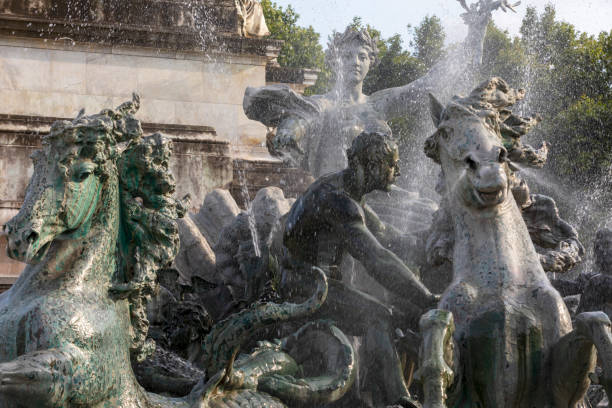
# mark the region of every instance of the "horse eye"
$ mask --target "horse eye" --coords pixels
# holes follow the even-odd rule
[[[505,148],[501,148],[499,153],[499,157],[498,159],[500,163],[503,163],[507,161],[507,158],[508,154],[506,149]]]
[[[90,171],[82,171],[76,178],[78,182],[80,182],[84,181],[93,173]]]

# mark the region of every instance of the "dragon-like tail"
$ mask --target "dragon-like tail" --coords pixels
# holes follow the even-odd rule
[[[200,357],[197,361],[198,365],[205,368],[209,374],[213,374],[225,368],[242,344],[249,339],[253,331],[272,324],[300,318],[310,315],[320,308],[326,299],[328,290],[327,278],[323,271],[315,266],[311,268],[317,280],[317,287],[314,294],[304,303],[297,304],[286,302],[281,304],[271,303],[257,303],[246,309],[216,324],[206,337],[202,346]]]

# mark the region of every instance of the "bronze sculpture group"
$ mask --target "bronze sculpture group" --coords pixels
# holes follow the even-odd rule
[[[574,230],[556,215],[549,223],[562,232],[564,245],[552,242],[553,251],[543,253],[535,247],[547,245],[532,227],[546,212],[533,203],[548,203],[547,198],[531,195],[512,163],[544,164],[547,149],[535,150],[520,140],[538,120],[517,116],[509,109],[525,95],[496,77],[479,85],[466,97],[455,97],[445,106],[430,95],[430,113],[437,131],[425,143],[425,154],[440,165],[442,203],[426,249],[440,247],[452,265],[452,278],[441,295],[433,294],[391,249],[400,247],[423,252],[416,236],[384,223],[364,201],[365,193],[389,190],[399,174],[398,151],[386,120],[412,111],[434,87],[443,66],[436,67],[425,77],[405,86],[366,96],[362,91],[363,80],[376,56],[376,45],[366,32],[348,29],[334,38],[329,55],[341,72],[331,93],[308,99],[280,86],[246,90],[246,114],[278,129],[269,145],[272,151],[312,172],[318,179],[299,197],[274,231],[282,245],[277,262],[279,303],[258,301],[216,323],[201,343],[192,362],[202,375],[188,394],[178,398],[149,392],[138,383],[131,365],[150,357],[156,346],[148,336],[147,303],[156,292],[161,271],[175,258],[180,244],[176,220],[185,215],[185,204],[173,197],[175,183],[167,168],[172,144],[160,134],[145,137],[136,116],[140,98],[87,117],[82,111],[74,120],[56,122],[33,157],[34,171],[21,212],[5,226],[9,256],[29,264],[14,286],[0,296],[0,408],[35,407],[329,407],[356,406],[355,397],[348,395],[354,386],[377,396],[366,399],[373,406],[444,408],[581,407],[599,361],[598,383],[612,396],[612,325],[607,314],[585,305],[574,318],[544,271],[570,268],[583,252]],[[481,56],[483,32],[493,10],[510,6],[504,1],[483,1],[466,9],[470,30],[462,59],[463,73]],[[355,288],[347,281],[345,260],[355,259],[391,296],[382,298]],[[610,249],[599,249],[598,261],[602,274],[591,277],[585,285],[593,292],[608,286]],[[405,377],[408,360],[416,362],[415,380],[420,386],[419,398],[410,395]],[[369,369],[368,379],[357,381],[360,365]],[[363,342],[362,359],[349,335]],[[604,230],[597,239],[601,246],[612,240]],[[559,288],[572,287],[573,283],[553,282]]]
[[[308,315],[320,307],[327,295],[327,279],[318,269],[313,270],[317,284],[310,298],[299,304],[257,304],[217,324],[201,346],[201,363],[207,374],[188,396],[181,398],[170,398],[147,392],[138,384],[130,362],[144,359],[155,345],[146,340],[148,323],[145,312],[146,303],[157,286],[157,272],[172,261],[179,246],[177,220],[185,211],[182,203],[173,198],[174,181],[168,170],[169,142],[159,134],[143,138],[140,122],[133,116],[140,104],[136,95],[134,100],[91,116],[80,115],[72,121],[57,121],[44,139],[44,147],[33,156],[35,171],[19,214],[4,227],[8,235],[10,257],[29,263],[17,283],[0,297],[0,407],[182,407],[285,406],[282,401],[305,405],[337,399],[351,386],[354,376],[354,356],[346,338],[331,322],[313,321],[277,343],[263,343],[251,354],[235,360],[237,352],[253,330],[259,327]],[[310,379],[298,376],[298,367],[292,355],[303,340],[314,333],[329,339],[328,346],[337,349],[338,369]]]

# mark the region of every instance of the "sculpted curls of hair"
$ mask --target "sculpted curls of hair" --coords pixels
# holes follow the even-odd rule
[[[397,145],[389,135],[378,132],[363,132],[354,140],[351,146],[347,151],[347,156],[350,168],[354,166],[358,163],[365,164],[372,161],[383,161],[393,153],[397,149]]]
[[[379,51],[377,44],[378,38],[372,38],[366,28],[359,30],[349,25],[343,33],[336,32],[328,44],[328,50],[326,51],[325,60],[328,66],[333,69],[337,69],[339,63],[342,50],[346,47],[350,47],[353,42],[364,46],[370,49],[369,55],[371,62],[371,66],[375,66],[377,64]]]

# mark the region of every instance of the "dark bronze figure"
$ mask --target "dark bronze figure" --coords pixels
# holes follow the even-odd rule
[[[361,263],[370,275],[389,291],[410,301],[408,316],[417,317],[427,308],[435,305],[438,298],[430,292],[395,254],[386,248],[388,242],[400,239],[411,241],[411,236],[399,237],[397,231],[381,222],[376,215],[363,201],[364,195],[375,190],[388,190],[399,174],[397,145],[384,134],[364,132],[356,138],[347,152],[349,165],[347,169],[321,177],[297,200],[290,211],[285,225],[284,242],[290,253],[293,268],[285,271],[282,284],[282,291],[289,296],[298,297],[306,295],[311,289],[303,280],[299,273],[313,265],[322,268],[329,277],[329,297],[318,313],[318,317],[333,319],[346,334],[365,337],[365,343],[372,356],[367,363],[373,369],[378,368],[376,377],[383,391],[382,402],[387,404],[399,401],[401,405],[410,406],[408,391],[404,382],[398,357],[392,339],[393,320],[396,316],[395,310],[406,310],[406,305],[388,307],[377,298],[353,288],[342,280],[341,265],[348,254]]]

